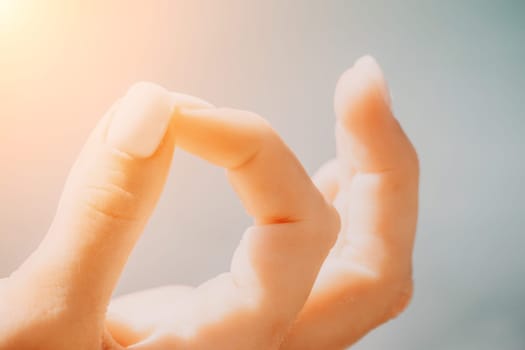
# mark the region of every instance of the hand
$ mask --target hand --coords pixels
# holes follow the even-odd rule
[[[0,349],[37,349],[41,350],[80,349],[120,349],[133,343],[133,349],[164,349],[179,348],[204,349],[276,349],[304,304],[321,266],[336,238],[339,228],[338,213],[324,199],[293,154],[263,119],[249,112],[212,108],[207,103],[191,97],[171,94],[157,86],[143,83],[132,87],[126,96],[113,107],[94,130],[71,171],[51,227],[43,242],[24,264],[0,284]],[[255,222],[246,232],[233,259],[230,271],[192,290],[169,287],[128,296],[116,301],[105,327],[107,306],[119,276],[131,251],[156,203],[166,178],[175,144],[228,170],[229,179]]]
[[[339,141],[348,142],[351,155],[340,151],[338,163],[350,165],[339,172],[346,175],[356,170],[351,181],[340,178],[338,199],[348,192],[364,201],[363,213],[359,227],[364,237],[350,250],[342,239],[332,250],[308,302],[304,305],[320,268],[335,240],[339,225],[337,213],[319,194],[294,156],[264,120],[248,112],[212,108],[202,101],[182,95],[169,95],[153,85],[137,85],[106,115],[91,136],[70,174],[53,224],[39,248],[16,272],[0,283],[0,349],[118,349],[124,347],[135,349],[189,348],[270,349],[310,346],[324,349],[353,341],[371,327],[384,320],[385,310],[398,303],[410,282],[410,255],[417,200],[417,173],[404,169],[407,164],[415,165],[415,154],[400,130],[387,127],[396,124],[384,114],[362,122],[358,134],[350,122],[362,96],[341,96],[342,106],[352,106],[342,119],[353,139],[350,143],[344,131]],[[246,232],[234,257],[231,271],[193,289],[186,287],[167,287],[122,297],[112,302],[106,320],[106,308],[119,275],[161,192],[175,144],[227,169],[229,178],[255,222]],[[370,121],[378,125],[390,152],[363,136]],[[326,170],[318,182],[329,200],[334,194],[333,171]],[[342,327],[335,327],[332,338],[324,336],[339,320],[358,330],[349,337]],[[391,233],[404,234],[394,240],[376,232],[372,218]],[[358,209],[349,205],[343,218],[353,218]],[[402,203],[403,210],[395,212],[385,204]],[[393,216],[407,214],[398,220],[407,226],[393,222]],[[387,259],[395,254],[397,263],[392,267]],[[392,292],[378,291],[380,287],[393,288]],[[340,303],[356,297],[357,303]],[[356,281],[339,281],[342,276]],[[307,333],[313,328],[318,337]],[[380,298],[389,295],[396,296],[386,300]],[[387,110],[373,107],[372,112]],[[345,250],[349,263],[344,263]],[[331,278],[337,276],[337,285]]]

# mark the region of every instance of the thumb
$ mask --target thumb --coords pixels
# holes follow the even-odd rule
[[[12,276],[31,286],[30,290],[45,291],[53,294],[51,299],[66,303],[69,310],[79,314],[96,314],[102,317],[121,272],[133,247],[141,233],[157,202],[167,176],[175,144],[173,128],[171,122],[174,108],[179,106],[186,107],[211,107],[208,103],[194,97],[170,93],[158,86],[148,83],[139,83],[130,88],[125,97],[118,101],[102,119],[90,136],[79,157],[72,168],[60,201],[56,216],[48,233],[39,247],[20,269]],[[45,301],[44,297],[40,292],[39,299]]]

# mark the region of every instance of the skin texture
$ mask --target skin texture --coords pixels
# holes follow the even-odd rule
[[[391,113],[387,88],[379,66],[371,57],[363,57],[340,78],[335,95],[337,157],[323,165],[312,181],[292,152],[264,119],[250,112],[212,107],[191,98],[180,98],[158,147],[151,155],[120,134],[113,139],[124,139],[127,150],[107,141],[107,131],[119,106],[118,101],[94,130],[70,173],[53,223],[43,242],[22,266],[7,278],[0,280],[0,349],[113,349],[254,349],[343,349],[377,326],[395,316],[406,307],[412,293],[411,258],[417,218],[418,164],[416,152]],[[154,208],[166,179],[175,146],[227,169],[228,177],[248,213],[254,218],[253,225],[246,230],[232,260],[231,270],[197,287],[169,286],[126,295],[111,301],[111,295],[128,257]],[[127,149],[138,150],[138,156]]]

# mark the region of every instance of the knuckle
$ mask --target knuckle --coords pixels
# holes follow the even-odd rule
[[[270,145],[275,144],[281,139],[268,121],[256,113],[248,111],[237,111],[238,115],[244,120],[243,131],[243,139],[244,147],[239,157],[230,168],[239,168],[249,163],[259,155],[262,151],[266,152],[265,149],[269,148]]]
[[[319,211],[317,215],[316,224],[314,227],[316,231],[321,232],[325,237],[325,241],[331,248],[335,243],[340,230],[341,225],[341,221],[340,216],[338,212],[332,205],[325,202],[324,209]]]
[[[271,125],[266,119],[255,113],[251,112],[247,112],[247,117],[251,120],[252,128],[252,135],[261,141],[264,141],[275,138],[277,134],[273,127]]]
[[[336,241],[340,230],[340,218],[336,209],[328,203],[326,203],[323,209],[312,210],[313,214],[301,223],[302,228],[301,233],[304,237],[302,244],[323,254],[327,254],[330,248],[332,248]]]
[[[241,111],[242,117],[248,126],[248,131],[253,139],[264,139],[272,136],[276,134],[276,133],[270,123],[264,118],[258,114],[254,112],[250,111]]]

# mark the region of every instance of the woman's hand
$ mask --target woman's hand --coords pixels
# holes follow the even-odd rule
[[[248,349],[338,349],[350,343],[403,308],[410,294],[410,259],[417,209],[417,161],[414,150],[391,115],[382,93],[386,90],[379,68],[366,57],[342,77],[336,95],[338,158],[321,171],[316,181],[326,200],[316,188],[292,153],[264,120],[249,112],[214,108],[203,101],[187,96],[169,93],[151,84],[137,84],[104,117],[92,134],[70,174],[53,223],[42,244],[16,272],[0,282],[0,349]],[[175,145],[228,169],[228,177],[255,223],[246,231],[233,259],[230,271],[196,288],[166,287],[133,294],[116,299],[107,309],[113,289],[129,255],[157,201],[166,178]],[[343,228],[339,237],[339,217],[330,203],[334,197],[342,219]]]

